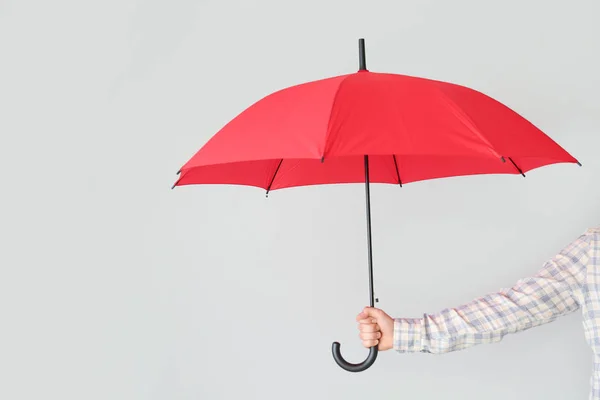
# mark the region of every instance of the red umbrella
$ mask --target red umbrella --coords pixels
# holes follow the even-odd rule
[[[211,138],[179,171],[180,176],[173,187],[196,184],[232,184],[254,186],[270,191],[297,186],[365,182],[366,192],[370,306],[374,306],[369,183],[401,184],[436,178],[482,174],[524,174],[533,169],[555,163],[580,163],[539,129],[505,105],[475,90],[455,84],[405,75],[371,72],[366,69],[364,39],[359,39],[359,72],[306,83],[280,90],[263,98],[238,115]],[[366,360],[358,364],[347,363],[341,355],[339,343],[335,342],[332,349],[335,361],[346,370],[356,372],[370,368],[377,356],[377,347],[372,347]]]

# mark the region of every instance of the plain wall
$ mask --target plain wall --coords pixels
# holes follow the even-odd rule
[[[0,170],[2,186],[0,213],[0,399],[122,400],[317,399],[587,399],[592,365],[591,351],[585,343],[579,312],[492,345],[445,355],[381,353],[374,367],[360,374],[347,374],[331,360],[331,341],[340,341],[346,359],[360,361],[368,352],[361,347],[354,317],[368,303],[364,201],[362,185],[326,186],[275,191],[266,199],[263,191],[247,187],[201,186],[170,189],[179,167],[223,125],[250,104],[272,91],[302,82],[355,71],[358,67],[358,37],[367,38],[367,66],[373,71],[410,74],[462,84],[490,94],[530,120],[580,160],[584,166],[554,165],[520,176],[485,176],[442,179],[403,186],[372,186],[375,283],[379,306],[393,316],[420,317],[508,286],[534,272],[585,229],[600,224],[600,101],[600,4],[597,0],[549,1],[275,1],[156,0],[68,1],[0,1]]]

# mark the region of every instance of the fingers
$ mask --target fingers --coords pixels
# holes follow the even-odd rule
[[[357,319],[358,323],[361,324],[376,324],[377,322],[377,320],[371,318],[368,318],[364,319]]]
[[[380,330],[379,326],[377,324],[369,323],[360,323],[359,326],[359,331],[362,332],[366,333],[379,332]]]
[[[369,348],[380,345],[378,344],[382,336],[379,325],[377,323],[377,318],[380,314],[380,310],[372,307],[365,307],[362,312],[357,315],[356,319],[359,324],[359,336],[364,347]]]
[[[374,320],[373,321],[375,324],[377,317],[381,314],[381,310],[371,307],[365,307],[362,312],[358,314],[356,318],[357,320],[358,321],[365,320],[370,318]]]
[[[378,340],[380,339],[382,335],[381,332],[360,332],[359,336],[363,341]]]
[[[376,320],[369,318],[367,319],[359,320],[359,336],[362,341],[363,346],[368,348],[379,345],[379,340],[382,336],[379,326],[376,323],[372,322]]]
[[[360,338],[364,347],[368,348],[379,345],[379,340],[380,340],[382,336],[381,332],[378,331],[374,332],[367,332],[361,331],[359,335]]]

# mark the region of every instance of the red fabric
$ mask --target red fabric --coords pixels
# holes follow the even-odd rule
[[[402,183],[452,176],[495,173],[520,174],[510,159],[524,172],[549,164],[564,162],[576,163],[578,161],[532,124],[507,107],[480,92],[454,84],[402,75],[362,71],[355,73],[302,84],[273,93],[249,107],[214,135],[182,168],[177,186],[193,184],[235,184],[256,186],[272,190],[303,185],[364,182],[364,155],[369,155],[371,182],[397,184],[399,175]]]

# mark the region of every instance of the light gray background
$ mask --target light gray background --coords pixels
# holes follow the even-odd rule
[[[367,39],[368,67],[374,71],[404,73],[451,81],[484,91],[520,112],[581,160],[584,166],[560,165],[537,170],[524,179],[517,176],[468,177],[372,188],[376,288],[381,307],[394,316],[418,317],[513,284],[519,278],[536,272],[542,263],[588,227],[600,224],[600,136],[600,50],[600,3],[596,0],[548,1],[267,1],[150,0],[74,1],[0,1],[0,169],[2,176],[0,278],[0,399],[32,399],[395,399],[587,399],[592,360],[577,313],[546,326],[506,338],[502,343],[441,356],[382,353],[373,368],[361,374],[348,374],[335,365],[330,354],[331,341],[340,340],[346,358],[361,361],[367,352],[360,346],[354,317],[367,302],[364,190],[361,185],[290,189],[265,197],[261,190],[241,187],[186,187],[170,191],[177,169],[221,126],[254,101],[281,87],[357,70],[357,38]]]

